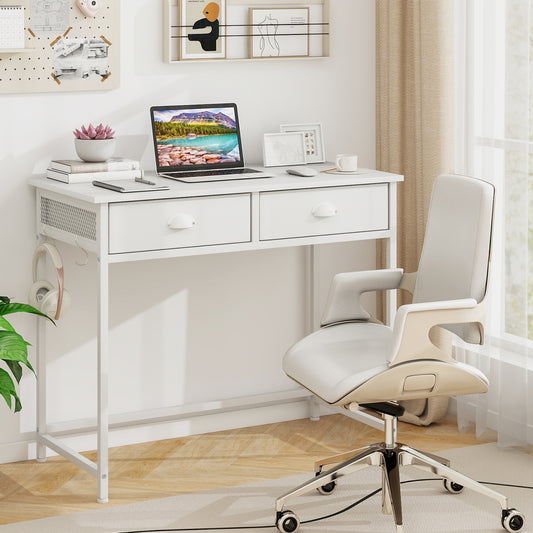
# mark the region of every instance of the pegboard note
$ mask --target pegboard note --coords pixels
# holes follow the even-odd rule
[[[120,75],[120,2],[116,0],[100,0],[100,9],[93,18],[85,16],[76,5],[76,0],[15,0],[24,10],[23,42],[20,50],[0,52],[0,93],[89,91],[113,89],[119,87]],[[7,5],[7,0],[0,0],[0,8]]]
[[[0,6],[0,49],[15,49],[24,47],[24,10],[22,6]]]

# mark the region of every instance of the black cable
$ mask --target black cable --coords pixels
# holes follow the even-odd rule
[[[258,529],[277,528],[276,524],[271,524],[267,525],[261,525],[214,527],[186,528],[158,529],[122,531],[118,533],[157,533],[206,531],[232,531],[248,529]],[[328,519],[344,513],[352,509],[382,491],[382,488],[378,488],[350,505],[334,513],[316,518],[299,522],[302,524],[307,524]],[[484,481],[477,481],[484,485],[488,485],[515,488],[533,490],[533,486],[518,485]],[[442,481],[444,478],[422,478],[418,479],[406,480],[400,482],[400,484],[405,484],[430,481]]]
[[[533,490],[533,486],[528,486],[509,484],[493,482],[479,481],[479,483],[486,485],[491,485],[496,486],[507,487],[523,489]]]
[[[372,497],[382,491],[382,488],[379,488],[365,496],[357,501],[344,508],[339,511],[330,514],[325,516],[307,520],[300,523],[302,524],[307,524],[323,520],[328,519],[341,514],[348,511]]]

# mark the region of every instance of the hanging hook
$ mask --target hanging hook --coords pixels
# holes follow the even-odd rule
[[[76,246],[84,253],[84,257],[82,261],[81,262],[77,261],[74,263],[79,266],[85,266],[88,264],[89,260],[89,255],[88,251],[79,244],[77,239],[76,237],[75,242]]]

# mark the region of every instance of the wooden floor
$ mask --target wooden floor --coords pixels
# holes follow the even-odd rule
[[[383,440],[383,433],[341,415],[329,415],[315,422],[305,419],[241,429],[120,447],[110,449],[110,504],[96,504],[96,479],[60,457],[51,458],[45,463],[29,461],[0,465],[0,524],[4,524],[165,497],[174,495],[283,477],[313,471],[314,461]],[[425,428],[399,423],[398,432],[400,441],[430,452],[478,444],[485,441],[478,441],[472,433],[458,433],[454,417],[449,416],[439,423]],[[84,454],[95,461],[95,452]]]

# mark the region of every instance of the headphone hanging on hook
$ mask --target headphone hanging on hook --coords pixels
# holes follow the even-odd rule
[[[49,243],[42,243],[36,249],[33,258],[33,284],[29,293],[29,303],[44,313],[56,320],[70,307],[71,296],[64,287],[64,272],[62,260],[59,252],[56,247]],[[39,259],[46,255],[50,257],[56,271],[58,285],[56,289],[48,280],[37,280],[37,270]]]

